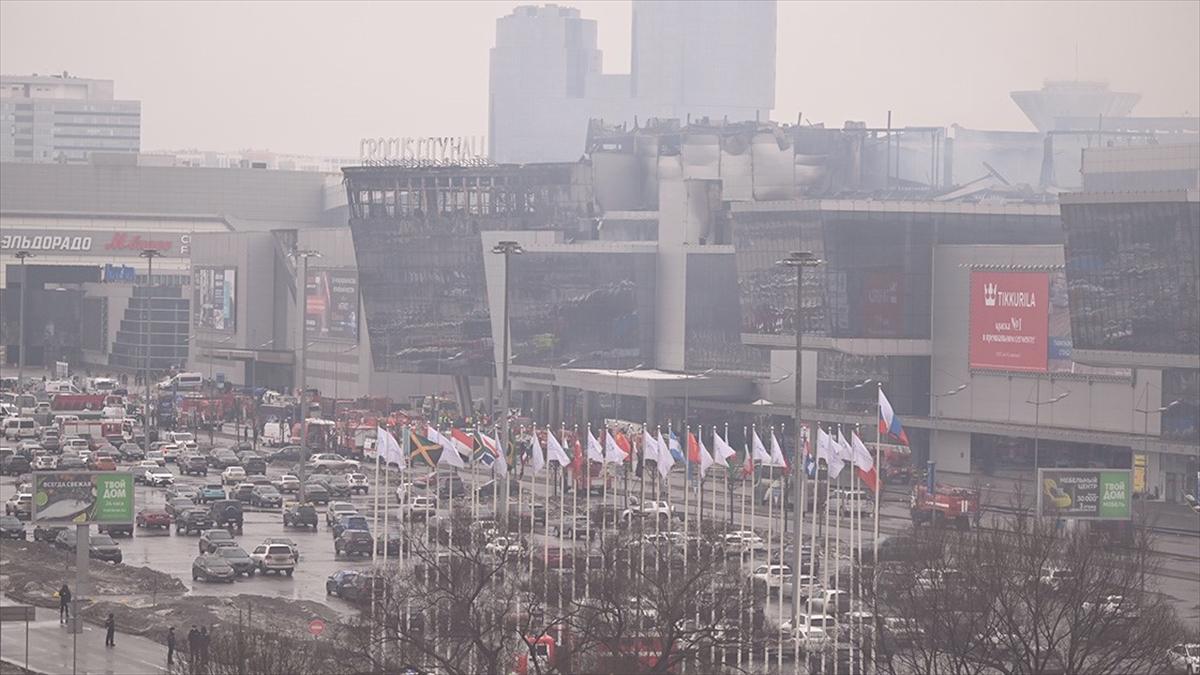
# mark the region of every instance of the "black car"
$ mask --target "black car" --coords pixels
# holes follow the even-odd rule
[[[142,460],[146,458],[145,452],[142,447],[133,443],[127,442],[120,445],[118,452],[120,458],[127,461]]]
[[[89,536],[89,558],[117,563],[122,562],[122,554],[121,550],[114,540],[108,534],[97,534]]]
[[[6,515],[0,517],[0,539],[13,539],[26,540],[27,536],[23,522],[15,516]]]
[[[375,549],[377,554],[381,555],[385,553],[385,545],[387,556],[399,556],[403,542],[403,535],[401,531],[390,527],[386,535],[376,539]]]
[[[44,432],[40,441],[42,447],[53,454],[60,454],[61,450],[61,438],[57,432]]]
[[[267,471],[267,462],[260,457],[254,456],[242,460],[242,465],[248,475],[265,475]]]
[[[235,527],[240,534],[243,528],[243,516],[242,503],[237,500],[226,499],[213,502],[210,506],[209,512],[209,516],[215,527]]]
[[[222,546],[236,546],[233,536],[227,530],[221,529],[208,529],[201,533],[200,539],[198,543],[198,549],[200,554],[210,553]]]
[[[334,542],[335,548],[335,557],[346,555],[361,555],[370,556],[374,548],[374,541],[369,532],[362,530],[351,530],[344,530]]]
[[[33,535],[33,540],[42,542],[53,543],[56,539],[59,533],[67,528],[64,526],[53,526],[38,524],[34,526]]]
[[[213,553],[220,557],[234,569],[235,573],[249,576],[253,576],[256,570],[256,562],[239,546],[220,546]]]
[[[206,555],[202,554],[195,559],[192,566],[192,577],[194,581],[202,579],[207,582],[220,581],[232,583],[238,575],[232,566],[223,558],[217,555]]]
[[[349,480],[348,476],[344,474],[339,474],[321,482],[330,490],[331,496],[335,499],[348,499],[357,492]]]
[[[330,500],[330,492],[322,483],[310,482],[302,486],[300,494],[300,500],[312,503],[328,504]]]
[[[209,467],[222,470],[231,466],[238,466],[240,461],[234,453],[227,449],[217,449],[212,452],[208,458]]]
[[[254,485],[249,483],[238,483],[230,492],[230,497],[240,502],[251,502],[254,490]]]
[[[283,524],[285,528],[290,527],[311,527],[316,531],[318,524],[318,515],[314,506],[310,504],[297,503],[292,505],[283,512]]]
[[[297,462],[302,460],[303,456],[300,446],[296,445],[286,446],[270,454],[266,458],[268,462]]]
[[[86,469],[86,463],[77,455],[65,455],[60,458],[57,469],[62,470]]]
[[[134,536],[134,525],[129,522],[124,524],[101,524],[97,526],[100,533],[107,534],[113,537],[120,536],[127,536],[131,538]]]
[[[188,455],[177,461],[182,475],[187,475],[208,476],[208,464],[205,458],[199,455]]]
[[[190,499],[183,497],[168,498],[163,510],[174,518],[178,518],[179,514],[187,510],[195,508],[195,503]]]
[[[180,498],[185,498],[194,502],[199,493],[196,487],[189,485],[173,485],[166,490],[164,497],[169,501]]]
[[[174,515],[176,534],[189,535],[193,533],[200,533],[212,527],[212,521],[207,510],[197,507],[185,509]]]
[[[338,519],[332,526],[332,533],[335,538],[340,537],[343,532],[353,530],[369,531],[369,522],[366,517],[358,514],[348,514]]]
[[[282,504],[282,495],[273,486],[267,485],[261,485],[253,488],[250,499],[250,502],[253,506],[267,508],[279,508]]]
[[[29,459],[19,454],[13,454],[0,459],[0,472],[6,475],[17,476],[25,473],[29,473],[32,469]]]

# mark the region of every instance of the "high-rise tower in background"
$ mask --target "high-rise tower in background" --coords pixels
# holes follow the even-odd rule
[[[496,45],[491,49],[489,115],[490,156],[497,162],[574,161],[583,154],[589,118],[602,118],[611,124],[649,118],[726,117],[731,121],[767,118],[774,103],[776,12],[774,1],[737,2],[722,0],[694,3],[672,0],[635,0],[633,7],[631,74],[604,74],[601,52],[597,47],[597,22],[583,18],[578,10],[554,5],[520,7],[497,21]]]
[[[63,71],[62,75],[0,76],[0,120],[4,121],[0,135],[0,161],[87,162],[92,152],[119,153],[137,153],[140,148],[140,101],[114,99],[114,81],[74,77]]]

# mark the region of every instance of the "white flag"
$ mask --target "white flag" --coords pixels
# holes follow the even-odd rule
[[[548,455],[550,460],[558,463],[563,467],[570,465],[571,461],[558,439],[548,429],[547,434],[547,447]]]
[[[643,466],[647,460],[654,460],[656,464],[660,461],[659,457],[660,451],[658,443],[650,433],[644,428],[642,443],[642,460]]]
[[[843,467],[844,463],[836,449],[832,447],[836,442],[831,436],[818,426],[816,454],[817,458],[825,461],[828,468],[828,476],[835,478],[839,475]]]
[[[714,463],[714,459],[705,445],[702,436],[698,438],[699,448],[699,454],[700,474],[702,479],[704,478],[709,467],[711,467]]]
[[[427,425],[427,438],[432,441],[437,443],[443,449],[438,460],[438,466],[451,466],[459,468],[465,468],[465,464],[454,443],[432,426]]]
[[[657,465],[658,470],[661,475],[665,479],[668,475],[675,462],[674,456],[665,443],[659,430],[656,445],[658,450]]]
[[[604,463],[605,459],[603,449],[601,445],[589,428],[587,431],[587,446],[586,450],[588,459],[592,461]]]
[[[534,474],[539,473],[544,470],[546,463],[543,451],[538,438],[536,427],[532,431],[531,456],[530,464]]]
[[[728,459],[736,455],[734,449],[728,444],[726,440],[720,437],[714,430],[714,438],[715,462],[721,466],[728,467]]]
[[[773,459],[766,449],[756,430],[752,430],[752,449],[753,461],[761,466],[774,466]]]
[[[380,425],[377,429],[376,450],[377,456],[386,464],[396,463],[401,471],[406,468],[406,456],[400,445],[392,434],[387,431]]]
[[[771,436],[771,452],[770,450],[771,465],[776,467],[785,468],[787,463],[778,440],[773,430],[772,429]]]
[[[852,431],[851,438],[851,446],[854,465],[864,472],[869,473],[874,467],[874,459],[857,434]]]
[[[627,454],[616,444],[615,434],[610,430],[605,430],[605,443],[604,462],[619,464],[625,461]]]

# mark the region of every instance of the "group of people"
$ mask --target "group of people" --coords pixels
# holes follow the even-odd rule
[[[207,626],[197,627],[194,623],[188,632],[187,643],[189,662],[193,670],[197,672],[203,671],[207,663],[211,636]],[[68,585],[64,583],[58,592],[60,604],[60,623],[67,624],[70,620],[72,593]],[[177,642],[174,627],[169,627],[166,638],[167,650],[167,662],[168,666],[174,665]],[[104,622],[106,647],[115,647],[115,619],[114,614],[110,612]]]

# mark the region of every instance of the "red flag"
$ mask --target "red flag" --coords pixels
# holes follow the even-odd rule
[[[689,431],[687,436],[687,458],[689,462],[699,464],[700,462],[699,444],[695,436]]]
[[[625,453],[626,461],[631,461],[633,456],[633,447],[629,440],[624,433],[618,430],[615,435],[615,439],[618,447]]]
[[[754,471],[753,464],[752,454],[747,448],[745,455],[745,460],[743,465],[742,476],[743,479],[747,479],[753,476]]]
[[[570,470],[577,480],[585,464],[582,446],[577,434],[572,442],[573,456],[572,462],[570,466]]]

